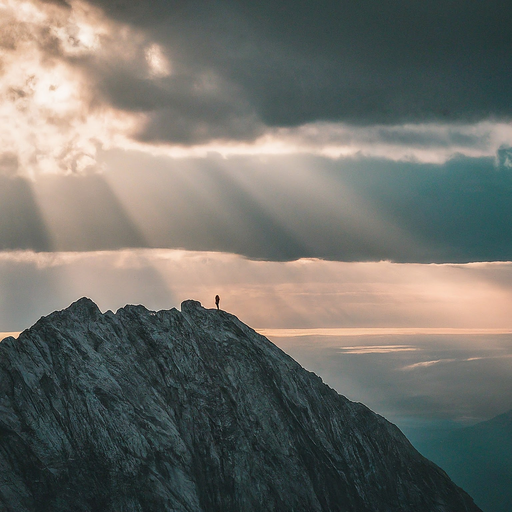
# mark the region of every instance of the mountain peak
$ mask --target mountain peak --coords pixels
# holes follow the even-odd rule
[[[103,315],[91,300],[84,297],[61,312],[53,313],[6,345],[0,344],[0,510],[41,511],[41,503],[52,512],[75,510],[159,510],[245,512],[266,510],[381,512],[390,510],[408,512],[473,512],[479,510],[465,493],[454,485],[440,469],[419,455],[396,427],[358,403],[348,401],[232,314],[202,307],[198,301],[184,301],[180,310],[149,311],[143,306],[130,306]]]
[[[101,314],[101,312],[97,305],[89,297],[83,297],[72,303],[67,309],[62,311],[67,311],[72,313],[78,316],[88,316],[95,317],[99,314]]]
[[[199,301],[198,301],[190,299],[183,301],[181,304],[181,310],[184,311],[198,310],[205,309]]]

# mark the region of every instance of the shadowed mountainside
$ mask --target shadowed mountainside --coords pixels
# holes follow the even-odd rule
[[[476,501],[487,512],[509,512],[512,508],[512,410],[490,420],[440,436],[416,443],[419,450],[438,464],[447,471],[451,478],[470,492]]]

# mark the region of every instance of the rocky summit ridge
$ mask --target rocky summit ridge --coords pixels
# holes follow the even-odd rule
[[[142,306],[127,306],[115,312],[102,313],[91,300],[83,298],[64,310],[45,316],[15,339],[7,337],[0,345],[0,511],[17,512],[130,512],[134,511],[241,512],[261,511],[460,512],[479,510],[468,495],[452,483],[445,473],[418,453],[396,427],[361,404],[349,401],[230,313],[203,308],[197,301],[185,301],[180,308],[153,312]]]

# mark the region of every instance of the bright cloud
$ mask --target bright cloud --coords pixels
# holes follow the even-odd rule
[[[369,354],[390,354],[398,352],[406,352],[415,351],[419,349],[416,347],[405,345],[368,345],[366,346],[358,346],[340,347],[340,352],[346,354],[356,354],[360,355]]]
[[[157,77],[163,77],[167,76],[171,73],[171,69],[170,64],[164,54],[162,48],[156,44],[152,44],[145,49],[145,57],[150,69],[150,74]]]
[[[108,147],[134,129],[137,119],[96,101],[92,85],[80,65],[84,60],[97,58],[113,34],[114,26],[104,19],[99,11],[82,2],[73,2],[70,9],[56,5],[30,1],[8,0],[2,3],[0,51],[1,72],[0,91],[0,140],[3,157],[3,173],[33,176],[40,173],[81,173],[95,167],[97,146]]]

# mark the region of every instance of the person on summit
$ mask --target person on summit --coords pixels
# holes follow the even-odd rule
[[[219,295],[216,295],[215,298],[215,303],[218,310],[219,310],[219,307],[220,299]]]

